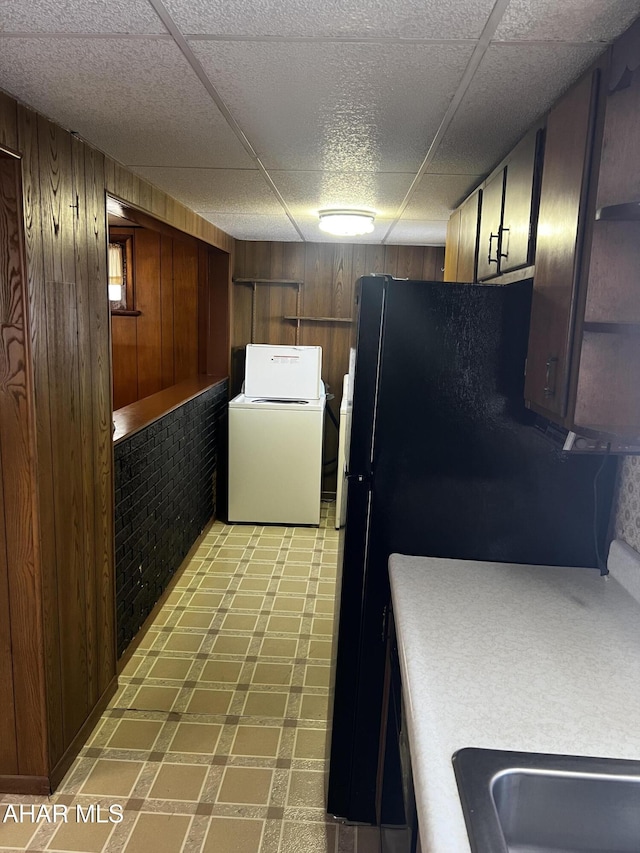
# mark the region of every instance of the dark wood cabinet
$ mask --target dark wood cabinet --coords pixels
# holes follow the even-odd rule
[[[567,415],[572,346],[577,306],[580,253],[585,237],[585,222],[596,213],[589,203],[589,188],[597,113],[600,101],[602,68],[598,67],[583,77],[552,109],[547,119],[545,149],[538,220],[534,286],[525,389],[525,397],[533,409],[554,419],[562,419]]]
[[[510,154],[507,162],[503,213],[500,236],[499,263],[500,273],[506,273],[532,264],[534,259],[536,224],[538,207],[539,177],[541,162],[541,153],[544,130],[535,126],[518,144]]]
[[[457,279],[457,271],[459,244],[461,211],[459,207],[451,215],[448,221],[447,226],[443,280],[447,282],[455,282]]]
[[[460,206],[460,224],[458,244],[458,255],[456,281],[471,282],[476,280],[476,263],[478,239],[479,213],[481,193],[478,189]]]

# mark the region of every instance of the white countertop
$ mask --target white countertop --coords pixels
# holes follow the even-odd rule
[[[518,565],[392,555],[389,565],[422,848],[422,853],[466,853],[470,850],[451,759],[457,749],[472,747],[640,759],[640,604],[611,576],[602,578],[596,570]]]

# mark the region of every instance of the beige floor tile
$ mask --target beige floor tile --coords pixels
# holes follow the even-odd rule
[[[298,642],[296,639],[276,638],[272,638],[266,637],[263,641],[260,650],[260,657],[282,657],[291,659],[295,658],[297,649]]]
[[[275,595],[273,602],[273,611],[300,613],[304,611],[306,600],[304,597],[296,596],[291,596]]]
[[[335,850],[337,829],[335,825],[319,823],[308,823],[285,821],[278,853],[320,853],[331,853]]]
[[[259,663],[256,664],[251,681],[252,684],[290,685],[293,673],[293,665],[274,663]]]
[[[132,701],[132,707],[138,710],[171,711],[180,690],[180,687],[148,686],[141,686],[138,690]]]
[[[328,716],[328,697],[310,694],[302,694],[300,719],[315,720],[326,721]]]
[[[219,817],[212,817],[201,853],[259,853],[264,823],[262,820]]]
[[[237,636],[221,635],[216,638],[212,648],[213,654],[228,655],[246,655],[251,641],[251,637],[241,636]]]
[[[287,798],[287,803],[292,806],[304,806],[310,808],[322,808],[325,804],[325,774],[321,771],[297,771],[295,770],[291,772],[289,790]]]
[[[217,590],[225,590],[228,588],[231,578],[223,575],[215,575],[211,576],[207,575],[200,580],[199,589],[204,590],[208,589]]]
[[[270,582],[268,578],[254,577],[249,577],[241,579],[237,589],[244,591],[266,592]]]
[[[221,786],[217,796],[217,801],[221,803],[267,804],[270,792],[272,779],[272,771],[267,769],[252,768],[226,767]]]
[[[152,647],[158,636],[158,633],[155,631],[148,630],[143,637],[139,639],[137,647],[139,651],[146,650]]]
[[[135,827],[124,849],[125,853],[178,853],[182,848],[183,843],[191,823],[191,817],[185,815],[148,813],[141,812],[138,818]]]
[[[296,550],[304,550],[308,552],[316,547],[316,538],[306,537],[295,535],[290,542],[290,548]]]
[[[215,555],[215,560],[240,560],[243,558],[245,550],[243,547],[233,548],[235,547],[221,546]]]
[[[121,674],[123,678],[129,678],[134,677],[136,672],[147,656],[136,652],[130,659],[123,668]],[[157,638],[157,634],[154,634],[154,638]]]
[[[249,726],[239,725],[231,751],[233,755],[259,756],[276,756],[279,744],[280,736],[280,729],[271,727]]]
[[[274,561],[266,562],[260,562],[254,557],[251,562],[247,564],[245,574],[250,575],[269,576],[273,574],[274,568]]]
[[[190,659],[180,658],[158,657],[148,673],[148,678],[152,678],[185,681],[194,662]]]
[[[327,614],[329,615],[333,615],[335,605],[333,600],[327,599],[317,599],[315,603],[315,613],[323,615]]]
[[[227,714],[233,695],[233,691],[225,691],[211,690],[196,688],[192,692],[187,709],[187,713],[196,714]]]
[[[310,550],[300,550],[290,549],[286,554],[286,563],[299,563],[304,564],[307,566],[310,564],[312,556]]]
[[[268,618],[267,629],[267,633],[282,633],[299,634],[301,629],[301,617],[279,616],[272,616]]]
[[[309,578],[311,566],[297,563],[286,563],[283,567],[283,576],[288,577],[298,577]]]
[[[250,632],[254,630],[257,622],[257,616],[249,614],[244,614],[230,613],[225,616],[221,626],[223,630],[228,630],[245,631]]]
[[[163,725],[161,721],[128,719],[121,719],[107,744],[109,748],[128,749],[151,750]]]
[[[207,563],[206,570],[209,575],[234,575],[238,567],[239,563],[236,561],[220,561],[214,560]]]
[[[306,528],[302,527],[295,529],[295,537],[302,537],[316,539],[318,534],[318,528]]]
[[[0,848],[12,848],[16,849],[26,848],[30,839],[34,835],[37,830],[39,825],[28,821],[17,822],[19,814],[16,810],[16,822],[13,821],[13,817],[6,817],[6,803],[0,806],[0,820],[5,822],[0,822]]]
[[[240,610],[261,610],[264,605],[264,596],[247,594],[236,594],[233,599],[232,604],[232,608]]]
[[[322,729],[305,729],[299,728],[296,732],[296,737],[294,749],[294,755],[297,758],[310,759],[324,759],[327,754],[328,737],[326,731]]]
[[[281,593],[289,593],[306,595],[308,588],[308,581],[302,580],[283,579],[279,581],[278,590]]]
[[[194,593],[189,603],[189,607],[204,608],[213,610],[219,607],[222,601],[223,597],[222,593],[216,592],[199,591]]]
[[[334,581],[323,580],[318,582],[318,587],[317,589],[318,595],[322,595],[335,596],[335,591],[336,585]]]
[[[333,636],[333,620],[324,618],[314,618],[312,621],[312,633],[315,635],[322,635]]]
[[[328,687],[330,683],[330,678],[331,670],[329,666],[315,665],[307,665],[306,667],[304,681],[305,686],[320,687]]]
[[[287,693],[248,691],[243,711],[243,715],[247,716],[270,717],[284,717],[286,709],[288,697]]]
[[[309,646],[309,658],[324,659],[330,660],[332,653],[332,642],[329,640],[311,640]]]
[[[284,541],[283,537],[273,536],[268,535],[264,535],[259,537],[258,542],[258,546],[266,548],[273,548],[279,550],[282,546]]]
[[[147,797],[165,800],[198,801],[208,770],[207,766],[197,765],[163,763],[160,768],[150,791]]]
[[[279,550],[275,548],[255,548],[250,555],[251,560],[262,561],[271,561],[275,562],[278,558]]]
[[[173,631],[170,635],[164,647],[165,650],[183,652],[190,652],[194,653],[198,652],[204,639],[204,635],[199,633],[189,633],[177,631]]]
[[[198,753],[203,754],[213,754],[222,728],[221,725],[206,723],[196,723],[180,722],[169,747],[170,752]]]
[[[177,625],[182,627],[197,628],[205,629],[209,628],[214,617],[213,613],[199,611],[185,611],[178,620]]]
[[[111,823],[83,822],[77,822],[75,810],[72,806],[69,815],[68,822],[60,825],[53,838],[48,845],[48,850],[77,851],[81,853],[100,853],[114,828],[115,824]],[[106,813],[103,818],[108,820]],[[108,812],[108,807],[104,810]]]
[[[242,662],[229,661],[211,660],[206,662],[199,677],[199,681],[231,683],[237,684],[242,668]]]
[[[246,547],[250,543],[252,536],[247,533],[239,533],[233,530],[227,535],[226,545],[236,547]]]
[[[95,795],[121,797],[125,797],[129,795],[144,764],[143,762],[98,759],[83,786],[81,792],[86,795]]]

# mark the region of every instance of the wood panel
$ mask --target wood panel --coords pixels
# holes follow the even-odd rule
[[[479,229],[479,212],[481,197],[481,191],[477,190],[462,205],[460,209],[461,216],[458,249],[458,256],[456,278],[457,282],[474,282],[476,278],[476,267],[478,251]]]
[[[458,255],[460,234],[460,224],[461,212],[459,208],[450,215],[447,225],[444,271],[444,280],[448,282],[455,282],[457,278]]]
[[[40,739],[42,752],[48,748],[50,756],[60,756],[64,751],[61,680],[60,633],[58,610],[58,576],[56,554],[55,502],[53,477],[51,416],[49,406],[50,387],[56,378],[50,368],[48,358],[46,296],[44,277],[44,257],[40,184],[39,133],[37,114],[20,106],[18,110],[18,147],[22,154],[22,181],[25,247],[30,325],[30,343],[33,366],[34,395],[37,402],[35,416],[40,555],[41,602],[44,637],[41,637],[46,689],[46,724],[36,729],[29,726],[25,719],[24,736],[28,740]],[[31,669],[26,663],[24,669],[25,674]]]
[[[17,105],[14,99],[0,90],[0,145],[14,151],[18,150],[17,109]]]
[[[26,418],[28,397],[25,317],[19,230],[16,163],[0,156],[0,327],[3,331],[0,341],[0,709],[0,773],[10,775],[19,773],[12,655],[9,566],[11,566],[11,585],[19,592],[18,578],[32,576],[34,569],[32,504],[32,477],[28,429]],[[34,591],[27,588],[21,591],[26,594],[23,607],[34,601]],[[19,595],[15,604],[21,604]]]
[[[506,181],[500,245],[500,272],[503,273],[523,267],[532,262],[532,215],[534,211],[534,180],[536,176],[538,141],[538,131],[535,127],[520,141],[509,156],[506,171]]]
[[[92,379],[91,383],[93,438],[93,480],[94,500],[92,573],[87,580],[92,585],[95,602],[95,645],[92,653],[96,659],[95,671],[96,677],[95,689],[89,692],[97,702],[112,685],[116,669],[115,616],[115,586],[113,540],[112,420],[109,317],[109,307],[105,292],[105,282],[107,277],[105,247],[107,241],[104,202],[104,155],[84,145],[87,277],[90,310],[89,315]]]
[[[138,229],[135,236],[134,249],[135,285],[135,308],[142,313],[137,319],[137,355],[138,393],[139,397],[146,397],[162,389],[161,371],[162,337],[161,312],[161,259],[160,255],[161,239],[159,233],[146,229]]]
[[[49,366],[54,375],[67,380],[56,382],[49,399],[51,418],[52,450],[57,564],[63,574],[58,577],[58,614],[60,629],[61,676],[64,746],[69,746],[88,714],[88,684],[86,634],[86,595],[84,569],[86,523],[84,509],[80,355],[78,349],[78,301],[74,249],[74,201],[70,135],[55,125],[41,118],[39,122],[40,179],[46,296],[47,338]]]
[[[197,374],[198,370],[198,252],[197,247],[175,239],[173,247],[173,264],[174,298],[177,309],[174,314],[175,356],[175,382],[179,382]]]
[[[137,326],[135,317],[112,315],[111,322],[113,390],[113,409],[117,410],[139,399],[138,386],[137,359]]]

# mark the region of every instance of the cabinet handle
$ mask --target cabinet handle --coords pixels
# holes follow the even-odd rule
[[[496,253],[496,258],[492,258],[492,243],[493,239],[498,240],[499,234],[495,234],[491,233],[489,237],[489,247],[488,256],[487,260],[489,264],[494,263],[498,264],[498,257]]]
[[[553,356],[549,356],[546,362],[546,369],[544,393],[544,397],[547,398],[554,396],[556,391],[555,387],[556,373],[555,367],[558,362],[558,357]],[[551,385],[552,373],[553,368],[553,385]]]
[[[500,258],[507,258],[509,250],[509,241],[510,229],[506,227],[502,227],[500,232],[502,236],[502,239],[499,244],[500,248],[499,255]],[[507,237],[507,251],[503,253],[502,249],[504,248],[505,242],[504,237],[506,231]]]

